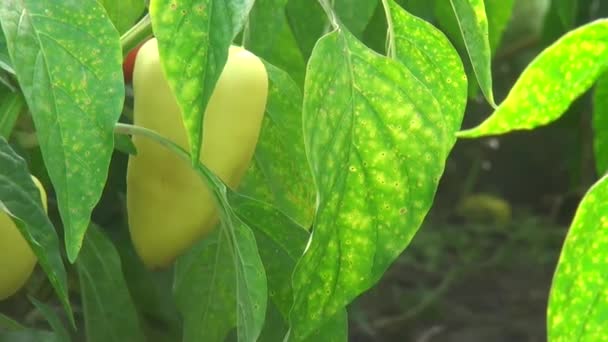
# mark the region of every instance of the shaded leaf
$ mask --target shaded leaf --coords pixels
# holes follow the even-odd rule
[[[299,85],[303,84],[305,69],[305,63],[301,52],[288,24],[285,12],[285,6],[288,0],[257,0],[250,14],[248,23],[247,38],[244,42],[247,49],[268,62],[286,71],[296,80]]]
[[[11,134],[19,116],[26,107],[24,99],[20,92],[13,92],[9,89],[5,87],[0,87],[0,135],[8,139]]]
[[[402,64],[372,52],[342,28],[323,37],[317,44],[310,59],[304,93],[303,118],[305,143],[317,190],[317,211],[312,238],[293,275],[294,305],[290,314],[292,339],[299,340],[306,338],[357,296],[374,285],[390,265],[410,242],[430,207],[447,155],[455,141],[453,126],[457,119],[446,118],[433,94]]]
[[[308,232],[302,227],[270,205],[237,193],[229,192],[229,201],[239,216],[253,229],[262,261],[268,277],[268,292],[272,305],[269,305],[269,312],[274,315],[273,310],[277,310],[281,317],[274,317],[270,323],[285,334],[288,324],[289,311],[293,304],[293,295],[291,279],[295,265],[303,253],[309,236]],[[309,337],[309,341],[347,341],[346,311],[341,309],[335,317]]]
[[[124,88],[121,66],[122,54],[118,34],[102,7],[96,0],[65,1],[5,0],[0,3],[0,21],[5,34],[12,62],[29,108],[33,116],[43,157],[56,192],[60,212],[65,231],[65,241],[68,259],[73,262],[77,256],[90,220],[91,211],[99,200],[104,187],[113,147],[113,129],[120,115],[123,104]]]
[[[334,9],[339,19],[348,29],[351,33],[358,37],[360,37],[367,26],[379,2],[378,0],[334,0]]]
[[[311,174],[306,158],[302,129],[301,113],[302,107],[302,95],[300,90],[289,77],[286,73],[266,62],[266,67],[269,77],[269,92],[265,115],[253,162],[239,188],[239,192],[255,198],[264,202],[271,203],[302,226],[307,227],[311,225],[314,213],[315,192]]]
[[[154,34],[157,39],[161,63],[171,89],[175,96],[181,110],[189,142],[192,162],[199,160],[202,137],[202,124],[205,109],[225,64],[227,60],[229,46],[244,24],[255,0],[197,0],[185,2],[177,2],[173,0],[151,0],[149,7]]]
[[[598,80],[596,84],[593,96],[593,124],[594,136],[593,141],[595,157],[596,170],[599,175],[602,175],[608,171],[608,73],[605,72]]]
[[[608,275],[605,271],[608,266],[608,202],[604,199],[608,198],[608,177],[603,177],[586,194],[579,205],[562,249],[557,268],[554,275],[550,294],[547,321],[549,341],[600,341],[606,338],[606,317],[608,317],[608,304],[605,299],[606,288],[608,288]]]
[[[145,5],[144,0],[98,0],[104,7],[109,17],[112,21],[119,34],[122,34],[129,30],[142,15],[145,9]]]
[[[517,130],[533,129],[551,122],[559,118],[576,98],[589,89],[602,72],[608,68],[608,20],[604,19],[593,22],[570,32],[546,49],[530,63],[520,76],[506,98],[489,118],[476,127],[458,133],[460,137],[476,137],[499,134]]]
[[[287,18],[293,34],[305,60],[309,58],[313,48],[318,39],[322,36],[327,24],[326,16],[318,1],[303,0],[289,0],[286,9]]]
[[[12,150],[5,138],[0,137],[0,189],[0,210],[5,209],[9,214],[37,257],[38,262],[47,275],[71,321],[73,322],[73,317],[68,295],[67,276],[61,255],[59,240],[56,232],[44,209],[39,190],[32,180],[25,161]]]
[[[256,341],[262,329],[267,302],[266,276],[258,253],[255,239],[250,229],[233,214],[229,214],[228,221],[216,228],[212,234],[193,247],[188,253],[177,259],[174,290],[178,309],[184,318],[184,332],[183,341],[207,341],[212,342],[224,340],[229,332],[236,326],[239,341]]]
[[[563,26],[567,29],[571,29],[575,25],[577,17],[578,11],[578,0],[554,0],[557,7],[557,11],[560,19],[561,19]]]
[[[450,0],[456,16],[463,40],[470,58],[471,64],[476,76],[482,92],[490,105],[495,106],[492,87],[491,56],[491,52],[488,34],[488,23],[483,0]]]
[[[0,331],[9,331],[22,330],[26,329],[26,327],[22,325],[17,321],[9,317],[2,313],[0,313]]]
[[[60,342],[65,342],[52,332],[40,330],[28,329],[24,330],[5,332],[0,332],[0,342]]]
[[[120,258],[112,242],[95,225],[91,225],[86,236],[80,256],[76,263],[79,279],[84,312],[85,325],[87,340],[91,342],[100,341],[131,341],[136,342],[145,340],[139,324],[137,313],[123,276]]]

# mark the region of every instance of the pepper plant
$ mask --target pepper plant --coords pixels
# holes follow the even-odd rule
[[[397,1],[393,0],[128,0],[2,0],[0,8],[0,210],[33,250],[40,267],[3,308],[0,318],[0,339],[48,341],[347,341],[347,305],[375,285],[412,240],[430,210],[448,158],[456,141],[532,129],[555,122],[579,96],[594,92],[594,144],[599,175],[608,169],[608,19],[596,18],[579,25],[576,15],[593,1],[553,1],[547,13],[564,31],[526,67],[505,98],[494,97],[492,63],[515,2],[494,0]],[[179,192],[167,191],[167,200],[192,206],[193,212],[212,206],[220,219],[210,234],[197,239],[166,268],[149,270],[140,259],[129,236],[124,160],[139,154],[130,138],[145,139],[190,167],[213,196],[210,202],[185,201]],[[547,311],[547,328],[549,341],[600,341],[608,335],[608,274],[608,180],[601,176],[585,195],[575,215],[556,268]],[[218,155],[254,143],[254,156],[238,186],[229,183],[205,164],[205,115],[233,45],[242,47],[261,59],[268,77],[266,106],[257,141],[230,138],[227,150],[211,150]],[[158,57],[167,86],[158,89],[174,98],[186,141],[182,146],[162,133],[133,122],[133,102],[144,101],[130,83],[139,48],[153,36],[158,45]],[[475,128],[462,128],[466,104],[480,96],[493,112]],[[49,194],[48,216],[33,181],[31,175],[40,179]],[[173,165],[152,162],[141,174],[149,176]],[[99,213],[102,199],[111,198],[119,210]],[[152,228],[179,230],[190,215],[186,212],[167,227]],[[48,322],[28,319],[28,312],[36,312]],[[7,250],[0,250],[0,259],[11,258]],[[184,180],[177,174],[167,184]],[[156,216],[159,205],[149,202]],[[233,93],[234,101],[247,94]],[[235,128],[248,122],[231,122]]]

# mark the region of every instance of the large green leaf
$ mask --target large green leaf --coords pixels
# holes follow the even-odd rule
[[[608,177],[603,177],[585,195],[578,208],[564,244],[553,280],[549,301],[547,322],[549,342],[562,341],[601,341],[606,339],[606,328],[608,313],[608,304],[605,299],[606,291],[608,285],[608,234]]]
[[[80,284],[81,293],[84,310],[84,315],[87,340],[91,342],[100,341],[108,342],[117,341],[144,341],[144,337],[139,324],[136,310],[128,290],[122,271],[120,257],[114,246],[101,230],[92,224],[86,236],[80,256],[76,263]]]
[[[263,266],[258,253],[255,238],[250,229],[235,214],[229,214],[226,221],[211,234],[182,257],[178,259],[174,289],[178,308],[184,318],[184,341],[200,341],[219,342],[224,340],[231,329],[237,326],[238,341],[255,341],[259,335],[263,325],[267,302],[266,278]]]
[[[179,2],[172,0],[151,0],[149,8],[154,32],[157,39],[161,63],[171,89],[174,92],[181,111],[189,140],[192,161],[199,161],[202,138],[202,125],[204,112],[227,59],[230,44],[244,25],[255,0],[195,0]]]
[[[603,19],[588,24],[570,32],[546,49],[530,63],[518,79],[506,98],[488,119],[476,127],[459,133],[460,137],[476,137],[499,134],[517,130],[532,129],[549,123],[559,118],[567,109],[573,101],[590,88],[595,81],[608,67],[608,19]]]
[[[301,92],[285,72],[266,63],[266,67],[269,75],[269,94],[262,129],[254,157],[254,161],[239,188],[239,192],[274,205],[302,226],[307,227],[311,225],[314,213],[315,195],[314,187],[305,154],[301,121],[302,97]]]
[[[61,256],[60,246],[56,232],[43,207],[38,189],[32,180],[25,161],[12,150],[5,138],[0,137],[0,187],[0,210],[4,209],[10,215],[20,231],[29,244],[36,255],[39,263],[47,275],[58,296],[71,320],[72,313],[68,295],[67,276]]]
[[[268,275],[268,283],[269,297],[274,307],[278,310],[282,319],[282,324],[275,324],[276,328],[285,334],[288,324],[289,311],[293,303],[293,295],[291,277],[296,263],[303,253],[309,236],[308,232],[288,217],[268,204],[234,192],[229,192],[229,201],[240,217],[253,229],[259,249],[261,258]],[[346,310],[341,310],[330,322],[316,331],[314,335],[310,337],[309,341],[347,341],[346,316]]]
[[[76,259],[89,223],[91,211],[100,198],[107,176],[107,172],[113,148],[113,129],[120,115],[124,98],[124,87],[121,69],[122,55],[118,34],[101,5],[95,0],[67,1],[3,0],[0,4],[0,21],[7,40],[10,56],[27,103],[33,116],[43,157],[56,192],[61,216],[65,229],[65,240],[68,258],[72,263]]]
[[[316,45],[309,62],[304,94],[303,121],[307,153],[317,188],[317,211],[312,238],[293,275],[294,306],[290,314],[292,339],[299,340],[306,338],[357,296],[374,285],[390,265],[410,242],[430,207],[448,154],[456,140],[454,134],[463,113],[445,113],[433,94],[441,90],[430,89],[401,63],[374,53],[357,40],[343,27],[322,38]],[[419,54],[407,57],[421,64],[450,62],[430,49],[417,48],[425,53],[422,59]],[[410,36],[415,45],[427,43],[432,38],[421,32]],[[406,23],[396,17],[392,24],[401,32],[406,32]],[[445,80],[446,90],[451,80]]]
[[[471,64],[483,94],[489,103],[495,107],[495,104],[492,87],[491,54],[490,44],[488,36],[488,22],[483,0],[450,0],[469,56]]]
[[[598,80],[595,87],[593,109],[593,124],[594,136],[593,140],[596,166],[597,173],[601,175],[608,171],[608,74],[606,71]]]
[[[141,16],[144,12],[145,8],[145,4],[144,0],[98,0],[104,7],[119,33],[122,34],[129,30],[132,26]]]
[[[404,10],[392,0],[387,0],[388,7],[384,10],[393,23],[393,31],[389,33],[393,38],[394,58],[402,63],[427,89],[439,103],[444,119],[449,123],[448,132],[457,132],[460,128],[467,99],[467,81],[462,63],[458,54],[445,35],[427,22],[416,17]]]
[[[266,273],[259,254],[254,234],[248,226],[237,215],[230,206],[227,196],[229,189],[221,180],[198,162],[194,167],[204,181],[210,185],[220,209],[221,223],[211,234],[196,245],[187,253],[177,260],[175,276],[174,292],[178,309],[184,319],[183,340],[187,342],[207,341],[211,342],[224,341],[229,332],[236,327],[238,341],[256,341],[262,331],[268,299]]]

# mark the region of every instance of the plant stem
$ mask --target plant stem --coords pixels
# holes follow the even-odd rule
[[[150,15],[146,14],[141,20],[130,29],[122,35],[120,39],[123,53],[123,56],[125,56],[133,49],[143,41],[148,38],[153,36],[153,32]]]
[[[321,6],[325,12],[328,17],[331,26],[335,29],[339,29],[339,27],[338,20],[332,7],[328,0],[319,0],[319,2]]]

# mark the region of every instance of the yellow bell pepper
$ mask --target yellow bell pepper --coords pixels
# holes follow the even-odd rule
[[[6,299],[14,294],[23,287],[31,275],[37,262],[37,258],[33,251],[12,220],[6,212],[0,210],[0,300]],[[32,175],[32,179],[38,188],[44,208],[45,212],[47,211],[47,197],[46,192],[39,180]]]
[[[129,157],[127,173],[127,205],[129,229],[135,249],[146,266],[151,269],[163,268],[171,264],[173,260],[211,232],[218,223],[218,214],[215,201],[208,187],[192,168],[190,164],[159,144],[146,137],[134,136],[133,142],[137,149],[137,155]],[[251,163],[259,135],[266,104],[268,89],[268,76],[263,63],[258,57],[240,47],[232,46],[229,51],[229,57],[210,99],[204,118],[200,161],[232,188],[236,188]],[[169,86],[161,67],[156,39],[150,39],[140,49],[136,57],[133,75],[134,110],[133,117],[134,124],[153,130],[187,150],[188,144],[186,133],[176,99]]]

